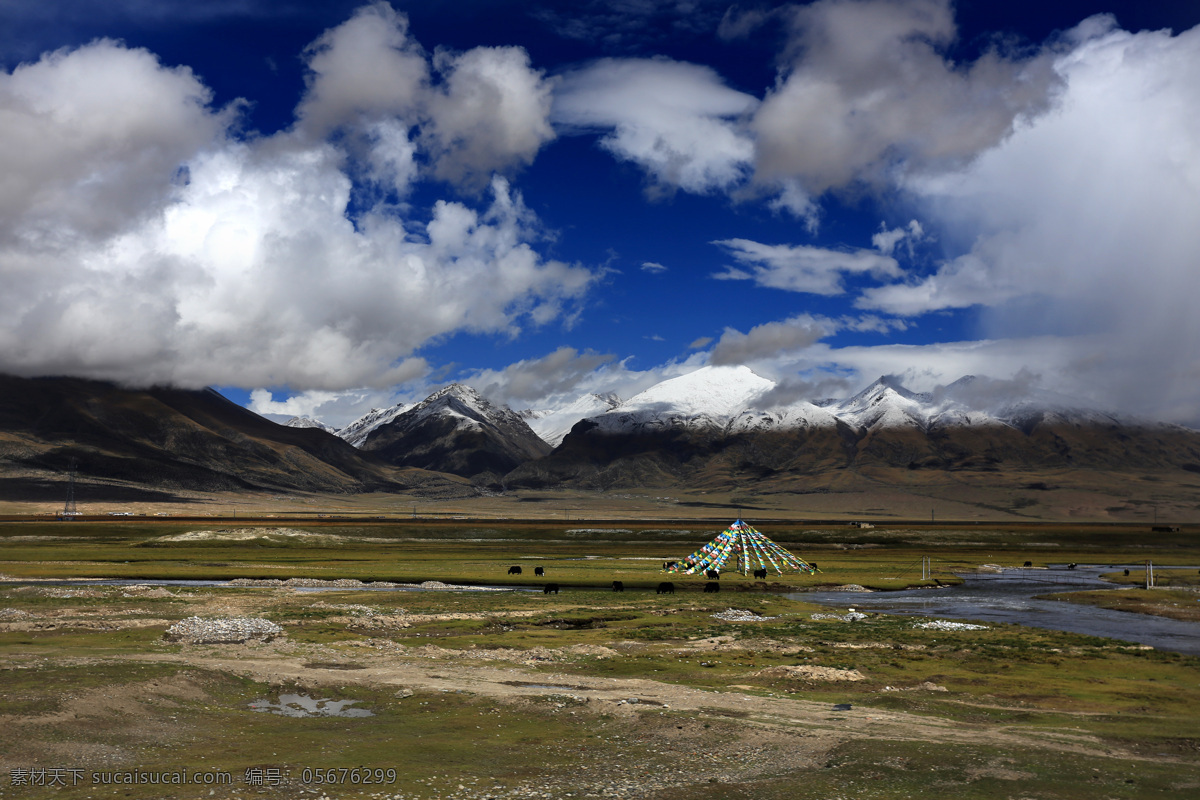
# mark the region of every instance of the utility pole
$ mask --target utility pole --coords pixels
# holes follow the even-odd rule
[[[1150,589],[1154,587],[1153,565],[1151,560],[1147,560],[1145,570],[1145,589]]]

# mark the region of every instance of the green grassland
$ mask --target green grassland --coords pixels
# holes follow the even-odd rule
[[[920,585],[920,556],[934,558],[934,583],[983,564],[1114,563],[1196,564],[1200,554],[1187,530],[1151,540],[1144,528],[1048,526],[905,526],[880,531],[800,525],[759,528],[823,571],[762,582],[725,574],[719,596],[701,593],[702,580],[673,576],[675,595],[655,595],[662,560],[686,555],[719,531],[694,524],[420,525],[288,525],[344,539],[281,542],[165,542],[160,536],[249,525],[228,520],[203,523],[25,523],[0,526],[0,574],[22,578],[308,578],[538,587],[531,568],[542,565],[561,591],[452,592],[300,591],[266,588],[192,587],[152,593],[115,587],[0,586],[0,726],[0,798],[215,797],[445,798],[606,796],[658,798],[906,798],[941,790],[966,798],[1192,798],[1200,789],[1200,659],[1105,639],[1004,624],[968,632],[915,629],[912,619],[873,614],[858,622],[811,618],[824,608],[786,598],[781,591],[853,583],[878,589]],[[80,767],[87,778],[125,770],[230,772],[231,785],[13,785],[13,769]],[[168,624],[192,616],[261,616],[282,626],[286,635],[271,643],[184,645],[162,639]],[[249,704],[291,692],[354,701],[372,717],[284,717],[252,710]],[[300,783],[304,769],[346,769],[339,784]],[[249,785],[246,770],[278,770],[288,785]],[[384,783],[347,782],[354,768],[395,771]],[[712,616],[732,606],[762,615],[758,622],[727,622]],[[860,680],[806,678],[810,666]],[[625,582],[623,594],[607,589],[613,579]],[[636,705],[614,699],[641,695]]]
[[[532,563],[554,567],[551,579],[565,586],[604,586],[617,579],[648,586],[659,581],[659,561],[686,556],[721,530],[721,524],[655,523],[653,527],[635,523],[448,523],[398,522],[367,524],[252,522],[224,519],[203,522],[77,523],[30,522],[0,526],[0,573],[22,578],[108,577],[112,578],[207,579],[298,577],[406,582],[436,580],[500,585],[529,583],[529,576],[508,577],[507,567]],[[1159,565],[1194,563],[1200,555],[1200,542],[1191,527],[1175,533],[1151,535],[1144,526],[998,525],[906,525],[877,529],[780,523],[764,530],[771,538],[821,567],[821,575],[783,577],[781,585],[803,589],[819,585],[855,583],[871,588],[892,589],[919,584],[921,555],[931,556],[940,579],[953,582],[953,573],[990,562],[1013,567],[1030,560],[1035,567],[1055,563],[1127,563],[1152,557]],[[282,526],[312,534],[312,541],[168,542],[160,538],[194,530]]]

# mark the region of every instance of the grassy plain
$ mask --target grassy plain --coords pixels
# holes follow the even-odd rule
[[[1009,625],[959,631],[919,629],[910,619],[872,614],[860,622],[812,618],[827,609],[784,598],[780,591],[850,583],[884,589],[920,584],[920,556],[934,558],[933,584],[984,564],[1116,563],[1197,564],[1200,554],[1192,530],[1151,536],[1144,526],[901,524],[872,530],[808,523],[757,524],[760,529],[823,571],[761,583],[727,574],[717,596],[700,592],[703,581],[673,577],[675,595],[655,595],[662,560],[686,555],[725,526],[715,521],[612,522],[216,520],[0,523],[0,573],[34,582],[0,587],[0,730],[0,798],[170,797],[494,798],[615,796],[657,798],[905,798],[946,790],[964,798],[1191,798],[1200,792],[1200,660],[1105,639]],[[66,587],[39,585],[36,580],[93,577],[147,579],[312,578],[536,588],[531,568],[542,565],[561,593],[197,588]],[[266,617],[286,632],[272,642],[194,645],[164,641],[166,627],[187,617]],[[357,702],[370,717],[287,717],[253,711],[249,704],[289,693]],[[129,771],[230,774],[229,785],[105,784]],[[178,534],[285,527],[309,536],[169,541]],[[16,783],[39,769],[57,770],[65,788]],[[303,782],[307,770],[338,768],[338,784]],[[749,622],[713,617],[731,607],[748,612]],[[286,786],[246,781],[286,775]]]

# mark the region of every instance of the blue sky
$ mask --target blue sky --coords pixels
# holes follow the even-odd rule
[[[922,390],[975,373],[1132,413],[1193,424],[1200,420],[1200,327],[1192,308],[1200,277],[1200,6],[1192,2],[956,2],[941,0],[823,0],[817,3],[613,2],[171,3],[14,2],[0,7],[0,369],[22,375],[71,374],[142,384],[212,385],[263,414],[310,414],[340,425],[372,407],[418,398],[454,379],[518,408],[559,406],[590,390],[625,395],[709,363],[744,363],[802,397],[847,395],[887,372]]]

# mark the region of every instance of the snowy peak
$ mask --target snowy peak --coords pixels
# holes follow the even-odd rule
[[[775,383],[756,374],[744,366],[711,366],[656,384],[593,420],[602,430],[647,429],[663,429],[676,426],[726,428],[757,399],[775,387]]]
[[[455,383],[436,392],[412,408],[407,415],[409,424],[415,424],[432,416],[446,417],[454,419],[458,425],[465,427],[499,426],[516,425],[520,427],[527,427],[521,417],[506,406],[496,406],[470,387]]]
[[[474,479],[493,480],[526,461],[548,454],[550,447],[535,434],[521,417],[506,406],[496,406],[468,386],[453,384],[434,393],[420,403],[372,431],[363,444],[363,449],[371,451],[393,464],[447,472]]]
[[[285,427],[298,428],[316,428],[327,432],[336,434],[337,430],[326,424],[310,417],[304,416],[297,416],[290,419],[283,423]]]
[[[859,393],[835,406],[833,410],[834,414],[845,423],[858,428],[872,429],[878,427],[916,427],[927,430],[933,415],[932,399],[929,395],[913,393],[904,387],[892,376],[883,376]]]
[[[597,394],[593,393],[582,396],[567,406],[558,409],[522,412],[522,416],[533,431],[542,439],[553,447],[557,446],[576,423],[583,419],[603,414],[618,406],[621,402],[618,396],[612,393]]]
[[[800,400],[782,406],[772,391],[777,385],[744,367],[706,367],[683,376],[661,382],[608,411],[586,418],[601,433],[648,432],[678,427],[719,431],[729,434],[792,429],[829,427],[843,424],[855,430],[906,429],[928,432],[954,427],[1007,426],[1027,433],[1037,426],[1136,424],[1107,413],[1082,407],[1067,398],[1011,382],[969,375],[929,392],[914,392],[904,386],[896,376],[883,376],[848,399]]]
[[[334,432],[341,438],[356,447],[361,447],[370,433],[379,427],[388,423],[413,406],[401,403],[384,409],[372,409],[366,414]]]
[[[635,396],[617,408],[622,411],[633,411],[661,406],[671,406],[686,416],[729,416],[738,412],[753,400],[776,386],[774,382],[758,375],[745,366],[708,366],[682,376],[664,381]]]

